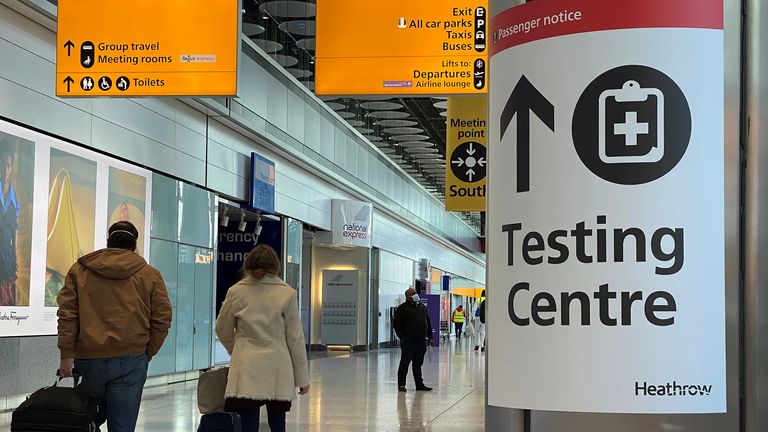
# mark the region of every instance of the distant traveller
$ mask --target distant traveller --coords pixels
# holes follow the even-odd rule
[[[431,346],[433,342],[431,324],[426,307],[419,302],[420,298],[415,289],[411,287],[405,292],[406,301],[397,308],[394,315],[393,326],[397,335],[401,342],[401,358],[398,371],[398,391],[403,392],[407,391],[405,386],[409,366],[412,362],[412,371],[417,391],[429,391],[434,390],[424,384],[421,370],[426,352],[427,343]]]
[[[452,313],[452,322],[454,323],[456,336],[457,339],[461,339],[462,331],[463,326],[465,321],[465,314],[463,309],[463,305],[459,305]]]
[[[476,326],[477,331],[475,338],[475,351],[480,350],[480,348],[483,353],[485,350],[486,340],[486,317],[485,313],[486,299],[486,292],[487,291],[483,290],[476,311],[476,321],[478,322]]]

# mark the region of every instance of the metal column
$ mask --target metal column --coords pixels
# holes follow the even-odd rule
[[[744,418],[745,432],[757,432],[768,430],[768,411],[764,407],[768,400],[768,362],[768,266],[766,262],[768,247],[768,81],[764,78],[768,72],[768,52],[763,44],[768,42],[768,7],[763,0],[747,0],[745,12],[744,113],[745,121],[743,134],[746,142],[744,248],[745,280],[744,301]]]

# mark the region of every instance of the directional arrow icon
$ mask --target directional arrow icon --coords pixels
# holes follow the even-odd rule
[[[533,112],[553,133],[555,129],[555,110],[553,104],[535,88],[531,82],[523,75],[516,85],[503,110],[500,119],[500,135],[502,139],[511,121],[517,115],[517,192],[526,192],[530,190],[530,112]]]
[[[68,40],[64,45],[65,48],[67,48],[67,55],[68,57],[71,56],[71,49],[76,46],[75,45],[71,40]]]
[[[67,92],[69,93],[71,90],[71,84],[75,82],[74,81],[70,76],[67,76],[63,81],[63,83],[67,85]]]
[[[487,163],[486,158],[486,148],[483,144],[472,141],[468,141],[459,145],[451,151],[450,160],[450,170],[457,179],[463,182],[475,182],[483,179],[486,175],[486,167]]]

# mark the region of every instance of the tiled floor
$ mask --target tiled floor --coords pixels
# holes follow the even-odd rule
[[[416,392],[409,374],[408,393],[398,393],[396,387],[396,374],[399,358],[399,349],[389,349],[317,359],[310,362],[312,383],[310,393],[294,402],[293,409],[288,415],[288,430],[321,432],[362,431],[404,432],[429,431],[471,432],[484,430],[484,354],[472,351],[463,339],[458,345],[453,341],[447,346],[428,352],[424,367],[425,383],[436,388],[432,393]],[[195,396],[196,382],[147,389],[137,431],[188,432],[196,429],[199,419]],[[9,430],[10,415],[0,415],[0,432]],[[269,428],[265,423],[259,430],[268,432]],[[266,420],[266,415],[262,412],[262,419]]]

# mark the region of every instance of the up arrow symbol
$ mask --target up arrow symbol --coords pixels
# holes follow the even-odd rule
[[[67,85],[67,92],[69,93],[71,90],[71,84],[75,82],[74,81],[70,76],[67,76],[63,81],[63,83]]]
[[[75,45],[71,40],[68,40],[64,45],[65,48],[67,48],[67,55],[68,57],[71,56],[71,49],[76,46]]]
[[[500,134],[502,139],[513,117],[517,116],[517,192],[526,192],[530,190],[530,112],[533,112],[553,133],[555,129],[555,112],[553,104],[535,88],[531,82],[523,75],[515,87],[504,108],[500,118],[501,127]]]

